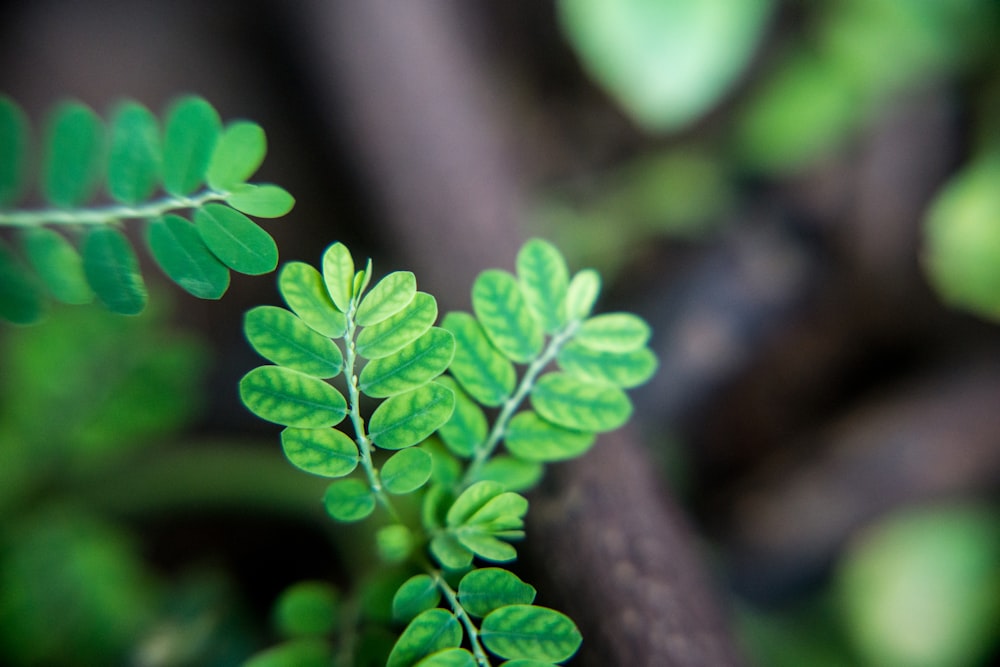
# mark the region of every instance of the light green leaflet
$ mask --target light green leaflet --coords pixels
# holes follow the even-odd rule
[[[531,392],[531,402],[538,414],[549,421],[566,428],[583,431],[601,432],[613,430],[623,425],[631,415],[632,409],[631,403],[623,391],[611,385],[595,384],[579,380],[565,373],[553,372],[541,377]]]
[[[320,273],[311,266],[302,262],[289,262],[283,265],[278,278],[279,290],[290,309],[315,331],[330,338],[338,338],[344,335],[346,328],[346,318],[343,313],[336,309]]]
[[[357,351],[363,358],[374,359],[384,357],[396,352],[422,335],[431,327],[438,314],[437,303],[433,296],[423,292],[417,292],[408,305],[398,312],[377,324],[363,328],[356,340]]]
[[[350,308],[353,295],[353,284],[355,275],[353,258],[346,246],[341,243],[334,243],[324,253],[322,260],[322,271],[325,284],[334,304],[343,313],[347,313]]]
[[[386,667],[409,667],[424,657],[443,649],[457,647],[461,644],[463,633],[459,620],[451,613],[443,609],[436,609],[424,611],[411,621],[399,638],[393,648],[386,663]]]
[[[477,663],[475,657],[467,650],[463,648],[449,648],[434,653],[423,659],[414,666],[417,667],[477,667]]]
[[[516,380],[516,373],[512,364],[488,340],[481,326],[471,314],[459,312],[452,312],[445,316],[441,326],[450,331],[455,337],[455,354],[449,370],[470,396],[483,405],[491,407],[499,406],[512,394]]]
[[[255,173],[262,163],[266,153],[266,140],[265,133],[259,125],[248,121],[239,121],[228,125],[220,136],[208,166],[206,180],[209,186],[216,190],[227,191],[244,182]]]
[[[124,102],[117,107],[110,122],[111,135],[107,177],[107,188],[110,195],[119,202],[133,204],[144,200],[153,194],[160,180],[162,165],[162,150],[158,120],[148,109],[134,102]]]
[[[491,458],[480,470],[476,477],[476,481],[494,481],[511,491],[524,491],[534,487],[541,480],[544,468],[541,463],[521,459],[510,456],[499,455]]]
[[[473,552],[461,544],[453,533],[448,532],[435,535],[430,544],[430,551],[435,558],[444,568],[452,570],[459,570],[467,567],[471,564],[474,557]]]
[[[324,497],[324,505],[330,516],[337,520],[345,522],[353,522],[361,520],[370,515],[374,510],[376,503],[374,495],[365,483],[356,479],[346,479],[332,482],[328,487]]]
[[[468,613],[477,617],[484,617],[496,609],[513,604],[530,604],[535,600],[536,590],[532,586],[524,582],[514,574],[502,568],[489,567],[472,570],[463,577],[458,586],[459,601]]]
[[[84,272],[88,282],[100,301],[112,312],[128,315],[138,314],[144,309],[147,299],[147,292],[140,272],[138,260],[126,237],[117,229],[109,227],[99,227],[89,230],[83,241],[82,254]]]
[[[278,260],[278,249],[273,239],[266,231],[240,212],[220,204],[209,204],[195,211],[194,217],[197,231],[215,256],[227,266],[241,273],[252,275],[258,275],[270,272],[276,268]]]
[[[243,377],[240,383],[240,395],[245,405],[261,418],[278,424],[303,428],[322,428],[336,425],[343,420],[347,409],[346,400],[334,387],[320,380],[296,371],[278,366],[262,366],[252,370]]]
[[[474,514],[491,500],[504,493],[504,489],[501,485],[494,482],[482,481],[469,486],[453,503],[446,516],[446,522],[449,527],[456,527],[462,525]]]
[[[416,293],[416,280],[413,273],[406,271],[398,271],[389,274],[377,283],[363,298],[358,307],[355,319],[360,326],[371,326],[379,323],[403,309],[412,301]],[[365,276],[369,276],[371,271],[366,271]]]
[[[168,111],[165,126],[163,149],[163,175],[164,187],[169,194],[181,196],[194,192],[203,181],[221,130],[221,121],[215,109],[205,100],[195,97],[185,97],[174,103]]]
[[[583,454],[593,445],[595,438],[594,433],[567,429],[545,420],[532,411],[525,411],[516,415],[509,424],[505,438],[505,446],[514,456],[527,461],[547,462],[571,459]]]
[[[295,201],[293,196],[281,187],[271,184],[242,184],[233,187],[225,201],[234,208],[248,215],[264,218],[274,218],[284,216],[294,207]]]
[[[565,304],[565,313],[568,321],[581,320],[589,316],[595,304],[601,288],[601,277],[595,270],[585,269],[574,275],[568,288]]]
[[[383,485],[387,492],[394,494],[407,494],[416,490],[425,484],[431,476],[433,462],[431,456],[420,448],[412,447],[399,451],[387,460],[380,472]]]
[[[43,160],[43,191],[47,200],[60,207],[71,207],[82,203],[91,197],[98,185],[104,160],[104,134],[102,122],[93,111],[84,105],[76,102],[66,102],[56,108],[49,122],[46,140],[46,148]]]
[[[26,180],[28,160],[26,158],[29,147],[29,132],[30,124],[27,117],[18,105],[5,95],[0,94],[0,208],[17,201],[23,192]]]
[[[589,318],[583,322],[574,337],[575,341],[592,349],[613,352],[628,352],[644,347],[650,338],[650,327],[641,317],[628,313],[606,313]]]
[[[306,429],[288,427],[282,431],[281,438],[282,447],[285,455],[295,466],[307,472],[326,477],[341,477],[350,473],[356,468],[358,461],[358,447],[350,438],[340,431],[332,428]]]
[[[333,650],[329,643],[323,640],[312,637],[305,637],[290,640],[256,654],[243,663],[243,667],[287,667],[291,666],[300,667],[325,667],[333,662]]]
[[[408,527],[401,524],[391,524],[380,528],[375,532],[376,548],[379,558],[386,563],[400,563],[404,561],[412,554],[416,539]]]
[[[486,418],[483,412],[473,400],[462,390],[454,379],[444,376],[437,381],[452,390],[455,396],[455,409],[450,419],[439,430],[440,437],[454,454],[463,457],[470,457],[477,448],[486,441],[488,426]]]
[[[462,528],[454,532],[460,544],[482,559],[497,563],[506,563],[516,560],[517,556],[516,548],[507,543],[502,541],[484,529],[478,528]]]
[[[315,332],[294,314],[285,309],[272,306],[259,306],[245,313],[244,329],[249,342],[260,355],[276,364],[299,371],[318,378],[330,378],[339,374],[343,367],[343,358],[340,350],[332,340]]]
[[[518,254],[516,263],[517,273],[527,305],[547,333],[557,332],[564,322],[564,304],[569,281],[568,269],[560,252],[551,244],[540,239],[532,239],[525,244]]]
[[[437,606],[441,599],[440,589],[431,577],[426,574],[418,574],[405,581],[399,588],[393,598],[392,605],[393,617],[400,621],[408,621],[422,612]]]
[[[275,605],[273,618],[276,628],[283,636],[294,637],[319,637],[330,634],[336,628],[340,606],[340,595],[334,587],[322,581],[306,580],[292,585],[283,592]]]
[[[473,310],[488,338],[499,351],[515,362],[528,363],[540,352],[544,339],[542,328],[529,310],[517,279],[506,271],[491,269],[481,273],[473,285],[472,294]]]
[[[422,336],[392,355],[370,361],[362,370],[359,379],[361,391],[371,397],[381,398],[396,395],[425,384],[442,373],[451,361],[454,353],[454,339],[451,333],[444,329],[432,327]]]
[[[512,659],[527,659],[556,662],[564,661],[574,655],[582,642],[582,636],[573,622],[562,613],[548,608],[529,605],[508,605],[495,610],[485,617],[480,627],[480,637],[487,649],[503,658]]]
[[[649,380],[655,372],[658,364],[657,359],[650,349],[645,347],[625,352],[595,350],[576,341],[572,341],[562,348],[557,357],[560,367],[572,375],[588,381],[608,383],[622,388],[631,388],[642,384]]]
[[[414,390],[391,397],[379,405],[372,415],[369,427],[369,437],[378,446],[390,450],[400,449],[417,444],[425,439],[447,421],[453,411],[454,403],[454,395],[445,386],[432,382]]]
[[[209,249],[193,225],[182,217],[172,214],[152,220],[147,227],[146,240],[151,254],[164,273],[192,295],[206,299],[219,299],[226,291],[230,283],[230,271]]]
[[[77,251],[63,235],[53,230],[43,227],[35,227],[24,230],[19,236],[26,257],[53,297],[64,303],[73,304],[88,303],[93,300],[94,295],[86,280],[83,269],[82,259]]]

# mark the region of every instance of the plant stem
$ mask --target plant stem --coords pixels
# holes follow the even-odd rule
[[[113,205],[85,208],[70,208],[66,209],[50,208],[31,210],[18,209],[7,211],[0,211],[0,226],[31,227],[48,224],[59,225],[102,225],[128,219],[148,219],[161,216],[172,211],[198,208],[214,201],[223,201],[232,193],[207,189],[190,196],[168,196],[139,205]]]
[[[455,591],[447,582],[439,571],[431,567],[429,563],[425,563],[425,568],[443,594],[456,617],[463,625],[466,631],[472,651],[479,667],[490,667],[491,663],[487,654],[480,641],[478,629],[460,601]]]

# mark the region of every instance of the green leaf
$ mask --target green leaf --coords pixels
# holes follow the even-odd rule
[[[441,438],[452,452],[461,457],[470,457],[478,447],[486,441],[488,424],[483,412],[473,400],[462,390],[454,379],[444,376],[438,381],[452,390],[455,395],[455,408],[451,417],[438,431]]]
[[[227,191],[244,182],[255,173],[262,163],[267,150],[265,133],[261,127],[255,123],[247,121],[240,121],[229,124],[224,130],[218,140],[210,160],[206,176],[207,183],[212,188],[219,191]]]
[[[452,505],[446,516],[446,522],[449,527],[457,527],[463,525],[473,515],[491,500],[504,493],[504,489],[499,483],[488,481],[482,481],[471,485],[462,492]]]
[[[506,489],[512,491],[523,491],[532,488],[541,480],[544,469],[540,463],[502,455],[492,457],[485,465],[481,467],[475,481],[493,481],[499,483]]]
[[[274,620],[280,634],[289,638],[322,636],[332,632],[337,623],[339,610],[339,596],[337,590],[324,581],[301,581],[285,589],[275,604]]]
[[[450,312],[443,320],[442,327],[452,332],[455,338],[455,354],[449,370],[469,395],[482,405],[493,407],[501,405],[512,394],[516,380],[516,373],[512,364],[488,340],[481,326],[471,314],[460,312]]]
[[[606,313],[589,318],[582,322],[573,340],[592,349],[611,352],[629,352],[642,348],[649,340],[651,333],[649,325],[641,318],[630,313]]]
[[[72,207],[86,202],[94,193],[99,182],[104,151],[105,132],[100,119],[90,108],[77,102],[65,102],[56,107],[50,119],[47,130],[45,152],[43,160],[43,191],[47,200],[60,207]]]
[[[454,339],[451,333],[444,329],[432,327],[422,336],[392,355],[370,361],[362,370],[359,379],[360,390],[368,396],[380,398],[396,395],[424,385],[446,370],[453,357],[454,351]]]
[[[363,328],[356,339],[356,347],[358,354],[367,359],[377,359],[393,354],[425,333],[433,324],[438,315],[437,303],[433,296],[423,292],[417,292],[411,302],[400,311],[377,324]]]
[[[531,314],[516,278],[508,272],[496,269],[489,269],[480,274],[473,285],[472,294],[473,309],[486,335],[496,348],[513,361],[527,363],[536,357],[541,350],[544,338],[541,327]]]
[[[627,396],[615,386],[589,383],[564,373],[554,372],[541,377],[531,392],[531,402],[538,414],[548,421],[573,430],[600,432],[616,429],[628,421],[632,411],[632,406]]]
[[[259,354],[276,364],[290,368],[318,378],[330,378],[339,374],[343,367],[343,359],[341,351],[333,341],[317,333],[290,311],[275,306],[258,306],[247,312],[244,318],[244,329],[249,342]]]
[[[477,667],[477,663],[475,657],[467,650],[463,648],[449,648],[432,654],[417,663],[416,667]]]
[[[421,444],[420,448],[428,453],[432,458],[431,483],[448,486],[458,483],[462,466],[458,459],[451,453],[439,439],[432,436]]]
[[[350,473],[356,468],[359,459],[357,444],[341,431],[331,428],[298,428],[288,427],[281,432],[281,441],[284,454],[292,464],[302,470],[319,476],[335,478],[344,476]]]
[[[147,228],[146,239],[150,252],[164,273],[189,293],[202,299],[219,299],[226,291],[230,283],[230,270],[211,252],[192,223],[177,215],[168,214],[160,218],[151,220]]]
[[[350,308],[353,292],[353,282],[355,273],[353,258],[345,245],[338,242],[328,247],[322,258],[323,275],[327,290],[337,308],[343,313],[347,313]]]
[[[528,510],[528,500],[521,495],[510,491],[506,491],[489,500],[462,523],[466,526],[481,525],[488,526],[491,530],[496,529],[508,530],[522,527],[524,523],[520,520]]]
[[[221,121],[215,109],[205,99],[189,96],[178,100],[168,109],[165,124],[163,147],[163,178],[165,190],[172,195],[181,196],[193,193],[203,182],[221,130]]]
[[[585,269],[573,276],[568,289],[565,305],[565,313],[568,321],[581,320],[589,316],[595,304],[601,288],[601,277],[595,270]]]
[[[428,488],[424,496],[421,506],[421,520],[424,527],[430,531],[444,527],[446,514],[451,505],[454,501],[455,497],[451,491],[454,480],[442,482],[436,481],[434,485]]]
[[[110,126],[111,132],[107,179],[107,189],[112,198],[120,202],[132,204],[145,200],[151,196],[159,184],[162,166],[162,151],[160,130],[157,118],[146,108],[136,102],[124,102],[117,106],[113,114]]]
[[[652,377],[658,365],[657,358],[650,349],[645,347],[627,352],[618,352],[595,350],[573,340],[562,348],[556,357],[561,368],[570,374],[581,379],[598,383],[606,383],[623,388],[635,387],[644,383]]]
[[[348,522],[354,522],[364,519],[373,512],[376,504],[375,496],[365,483],[357,479],[346,479],[332,482],[328,487],[324,496],[324,505],[330,516],[339,521]]]
[[[39,321],[44,313],[44,302],[42,293],[36,278],[24,264],[0,238],[0,318],[16,324],[30,324]]]
[[[437,607],[441,599],[440,589],[432,578],[426,574],[419,574],[407,579],[399,588],[392,600],[392,609],[394,618],[400,621],[409,621],[423,611]]]
[[[545,331],[551,333],[557,332],[564,322],[564,303],[569,281],[569,274],[564,258],[554,245],[540,239],[532,239],[527,242],[518,253],[516,265],[517,273],[527,305]]]
[[[82,255],[84,272],[90,286],[101,302],[111,311],[119,314],[136,315],[144,309],[147,299],[147,293],[140,271],[138,260],[127,238],[117,229],[110,227],[99,227],[89,230],[83,240]]]
[[[452,570],[460,570],[468,567],[472,562],[474,556],[472,552],[460,543],[455,535],[449,532],[436,535],[431,541],[430,546],[431,553],[434,557],[444,568]]]
[[[530,605],[535,599],[536,589],[523,581],[513,573],[501,568],[490,567],[472,570],[463,577],[458,586],[458,599],[467,612],[473,616],[482,617],[501,607],[514,604]]]
[[[8,205],[14,204],[22,195],[26,181],[30,143],[30,123],[25,113],[13,100],[0,93],[0,209]]]
[[[380,472],[381,479],[386,492],[393,494],[407,494],[416,490],[425,484],[431,476],[432,468],[432,459],[431,455],[419,448],[411,447],[397,452],[386,461]]]
[[[376,445],[385,449],[395,450],[411,446],[424,440],[448,420],[453,410],[454,404],[454,396],[451,391],[442,385],[432,382],[417,389],[391,397],[382,403],[373,413],[370,421],[369,436]]]
[[[327,289],[322,276],[315,268],[302,262],[289,262],[283,265],[278,277],[279,290],[287,305],[310,327],[318,333],[331,338],[340,338],[346,333],[346,317],[334,304]]]
[[[363,295],[369,284],[372,276],[372,261],[370,256],[367,261],[365,269],[358,271],[355,275],[353,283],[353,294],[358,296]]]
[[[273,184],[242,184],[234,187],[225,200],[230,206],[248,215],[264,218],[276,218],[284,216],[291,211],[295,203],[294,197],[281,187]]]
[[[485,617],[480,627],[480,638],[487,649],[501,657],[511,659],[526,659],[557,662],[561,662],[573,656],[582,642],[582,636],[573,621],[560,612],[544,607],[528,605],[509,605],[495,610]]]
[[[401,563],[411,556],[415,543],[415,538],[409,528],[401,524],[393,524],[379,528],[376,532],[376,547],[379,557],[383,562],[392,564]]]
[[[51,229],[43,227],[35,227],[22,230],[20,238],[26,257],[53,297],[64,303],[73,304],[83,304],[92,301],[94,295],[87,282],[83,269],[82,258],[70,242],[61,234]]]
[[[490,562],[505,563],[516,560],[517,556],[516,549],[511,545],[499,539],[485,530],[479,529],[472,530],[468,529],[461,529],[455,533],[460,543],[479,557]]]
[[[320,380],[296,371],[278,366],[262,366],[252,370],[240,380],[240,393],[243,403],[254,413],[265,420],[287,426],[318,429],[336,425],[345,417],[347,408],[345,399],[334,387]]]
[[[430,609],[420,614],[410,622],[397,641],[389,656],[386,667],[411,667],[425,657],[440,650],[460,646],[464,634],[458,619],[451,613],[443,609]]]
[[[406,271],[398,271],[389,274],[379,281],[361,301],[357,309],[356,318],[357,323],[362,326],[369,326],[377,324],[397,313],[411,303],[416,293],[416,281],[413,273]]]
[[[702,0],[694,3],[684,0],[562,0],[557,4],[562,29],[587,70],[624,108],[636,122],[649,131],[676,131],[692,123],[718,103],[745,69],[761,38],[771,9],[771,2],[732,3],[727,0]]]
[[[304,638],[292,640],[253,655],[250,659],[243,663],[242,667],[329,667],[333,658],[334,652],[332,647],[324,640],[312,638]]]
[[[227,266],[241,273],[252,275],[260,275],[274,270],[278,262],[278,250],[274,240],[268,233],[251,220],[241,213],[221,204],[208,204],[196,210],[194,216],[196,229],[207,246],[218,259]]]
[[[526,461],[547,462],[565,460],[577,457],[588,451],[595,441],[594,433],[564,428],[539,417],[534,411],[525,411],[516,415],[509,424],[505,438],[505,446],[513,455]]]

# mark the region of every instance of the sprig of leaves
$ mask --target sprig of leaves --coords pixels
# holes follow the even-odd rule
[[[34,150],[28,118],[14,101],[0,95],[0,227],[15,228],[16,248],[0,239],[0,319],[27,325],[44,317],[47,296],[69,304],[87,303],[95,297],[114,313],[137,314],[146,306],[147,294],[136,253],[123,230],[126,220],[144,220],[144,241],[155,262],[171,280],[198,298],[219,299],[228,288],[231,270],[254,276],[276,269],[279,251],[272,237],[247,216],[274,218],[287,214],[295,200],[278,185],[246,183],[264,160],[267,138],[258,124],[240,120],[223,125],[216,110],[206,100],[192,96],[177,99],[167,110],[162,124],[148,109],[133,101],[122,101],[112,111],[107,124],[92,110],[79,102],[67,101],[54,108],[44,128],[37,174],[30,170]],[[18,208],[35,179],[43,208]],[[98,196],[102,187],[107,196],[103,204]]]
[[[309,473],[334,478],[323,499],[328,513],[338,521],[360,521],[382,507],[386,521],[375,533],[377,552],[386,563],[407,563],[415,572],[397,588],[392,601],[393,617],[405,626],[385,660],[388,667],[487,666],[493,656],[526,664],[555,664],[573,657],[582,640],[574,622],[558,611],[534,605],[535,589],[499,565],[517,560],[513,543],[523,538],[528,501],[520,494],[540,479],[543,463],[578,457],[592,445],[597,433],[617,428],[627,421],[633,408],[624,390],[649,380],[658,361],[647,346],[651,330],[641,318],[625,313],[590,315],[600,291],[600,276],[587,269],[571,277],[563,257],[552,244],[536,239],[525,244],[517,258],[516,274],[498,270],[483,271],[472,287],[473,313],[449,313],[438,328],[435,297],[418,291],[412,272],[391,272],[370,289],[371,261],[359,271],[348,249],[338,242],[324,252],[321,272],[302,262],[287,263],[279,274],[279,288],[288,308],[261,306],[246,313],[245,332],[252,346],[273,364],[251,370],[239,383],[243,402],[260,417],[284,426],[280,441],[288,460]],[[314,651],[314,636],[300,649],[291,648],[304,639],[293,637],[282,651]],[[254,667],[282,664],[266,661],[275,649],[256,656]],[[334,428],[349,417],[353,438]],[[408,501],[420,511],[403,511]],[[375,407],[363,414],[362,401]]]

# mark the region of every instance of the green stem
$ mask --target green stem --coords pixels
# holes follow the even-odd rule
[[[425,568],[443,594],[456,617],[464,626],[475,658],[479,667],[492,667],[489,658],[480,641],[478,629],[472,619],[459,600],[456,592],[447,582],[439,571],[431,567],[428,562]]]
[[[0,211],[0,226],[31,227],[47,224],[62,225],[102,225],[128,219],[148,219],[161,216],[172,211],[199,208],[212,201],[223,201],[232,193],[208,189],[189,196],[168,196],[139,205],[112,205],[86,208],[22,210]]]

